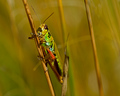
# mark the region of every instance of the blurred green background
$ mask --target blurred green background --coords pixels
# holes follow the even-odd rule
[[[31,30],[25,11],[22,0],[0,0],[0,96],[51,96],[51,95],[42,66],[41,64],[34,72],[33,69],[37,64],[41,63],[37,58],[38,53],[37,52],[34,40],[29,40],[28,37],[30,36]],[[62,32],[60,21],[60,15],[58,7],[58,0],[28,0],[28,2],[33,18],[36,28],[53,12],[54,13],[46,22],[54,38],[61,56],[62,60],[64,59],[64,47],[66,38],[68,33],[70,34],[67,44],[68,48],[68,54],[70,58],[69,68],[68,87],[67,96],[99,96],[99,93],[95,70],[93,52],[88,26],[84,0],[63,0],[63,6],[66,24],[67,28],[67,32],[65,33]],[[105,96],[120,96],[120,18],[120,0],[88,0],[90,6],[92,18],[98,56],[103,85],[104,93]],[[48,65],[49,69],[50,75],[56,95],[57,96],[61,96],[61,84],[59,83],[50,67]],[[36,15],[32,8],[33,7],[35,9]],[[37,18],[36,13],[39,16]]]

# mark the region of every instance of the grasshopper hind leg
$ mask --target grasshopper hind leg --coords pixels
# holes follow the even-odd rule
[[[59,60],[58,62],[56,58],[54,61],[54,63],[56,68],[58,73],[59,73],[60,76],[62,76],[62,73],[61,68],[60,70],[58,63],[59,65]]]

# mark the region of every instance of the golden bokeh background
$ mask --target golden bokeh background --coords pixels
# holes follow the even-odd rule
[[[34,40],[29,40],[28,37],[30,36],[31,30],[25,10],[23,4],[22,0],[0,0],[0,96],[51,96],[51,95],[43,69],[41,64],[34,72],[33,69],[36,65],[41,63],[37,58],[38,53],[37,52]],[[67,44],[69,58],[70,58],[68,78],[68,87],[67,96],[99,96],[99,92],[96,75],[94,63],[94,57],[90,35],[87,19],[85,7],[84,0],[62,0],[65,18],[67,32],[65,33],[62,32],[58,2],[57,0],[28,0],[28,2],[33,18],[36,28],[53,12],[55,13],[45,22],[48,25],[58,47],[62,60],[64,59],[64,47],[66,43],[66,39],[69,32],[70,33]],[[92,18],[94,32],[97,50],[99,63],[101,74],[104,92],[104,96],[120,96],[120,0],[88,0],[89,2]],[[50,67],[48,66],[51,79],[56,95],[57,96],[61,96],[61,84],[59,83]],[[34,9],[33,11],[32,6]]]

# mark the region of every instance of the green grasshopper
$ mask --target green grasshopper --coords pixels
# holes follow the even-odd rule
[[[37,37],[38,35],[40,42],[41,47],[42,45],[43,55],[44,53],[44,58],[42,59],[45,59],[46,65],[49,64],[55,74],[57,78],[62,85],[63,81],[63,72],[61,66],[60,56],[57,48],[53,38],[49,30],[47,25],[45,24],[44,23],[53,13],[43,22],[43,24],[40,25],[37,30]],[[33,36],[32,36],[33,38],[35,37]],[[31,39],[30,37],[29,39]]]

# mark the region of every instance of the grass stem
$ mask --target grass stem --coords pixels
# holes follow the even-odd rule
[[[38,36],[37,38],[37,34],[33,21],[30,10],[29,11],[29,7],[27,1],[28,0],[23,0],[23,2],[27,16],[30,24],[31,29],[33,34],[35,34],[34,41],[35,39],[36,46],[40,57],[44,58],[43,51],[42,52],[42,48],[43,47],[39,46],[40,42]],[[46,78],[50,89],[50,91],[52,95],[52,96],[56,96],[55,95],[52,85],[49,75],[48,70],[47,72],[47,68],[45,64],[45,59],[44,61],[43,59],[42,64],[45,74]]]
[[[63,78],[62,91],[61,96],[65,96],[67,91],[67,85],[68,71],[68,67],[69,63],[68,65],[69,61],[69,57],[66,55],[67,47],[66,45],[65,50],[65,58],[63,68]],[[60,16],[62,31],[64,33],[66,33],[66,24],[63,10],[62,1],[63,0],[58,0],[59,8]]]
[[[97,73],[97,78],[99,89],[100,96],[104,96],[103,87],[101,77],[99,65],[97,53],[95,41],[94,33],[92,24],[92,20],[90,10],[88,3],[88,0],[84,0],[85,4],[86,12],[88,21],[88,25],[89,27],[90,33],[92,44],[94,56],[95,63],[96,75]]]

